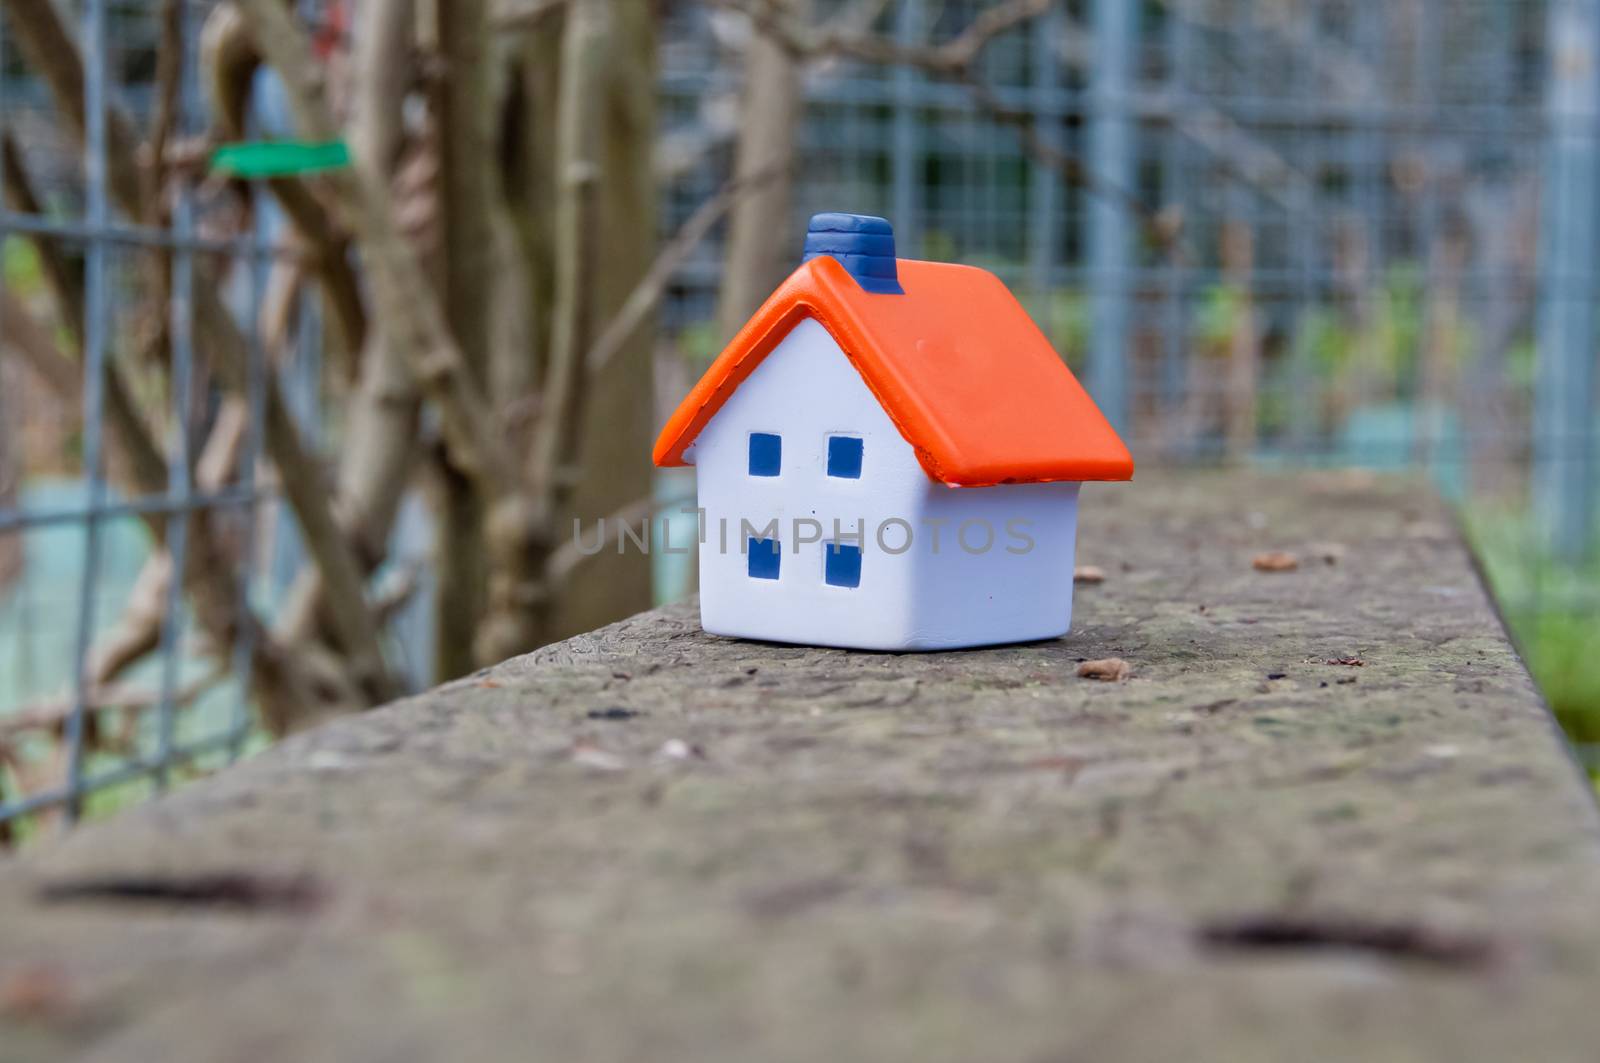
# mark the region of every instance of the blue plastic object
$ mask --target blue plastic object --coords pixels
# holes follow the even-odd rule
[[[804,248],[803,262],[825,254],[839,261],[865,291],[877,294],[905,294],[898,280],[893,229],[886,219],[873,216],[830,212],[816,214],[810,220]]]
[[[860,478],[862,470],[863,442],[861,438],[846,436],[830,436],[828,442],[827,476],[842,478]]]
[[[825,552],[825,584],[847,588],[859,587],[861,577],[862,553],[859,545],[840,543],[829,543]]]
[[[779,476],[781,469],[781,437],[775,434],[763,433],[751,433],[749,441],[748,471],[750,476],[773,477]]]
[[[757,579],[777,580],[779,577],[781,553],[778,541],[772,538],[758,538],[750,537],[747,543],[747,570],[749,577]]]

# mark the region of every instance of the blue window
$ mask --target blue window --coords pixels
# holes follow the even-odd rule
[[[862,560],[862,554],[860,545],[842,543],[829,543],[825,551],[825,583],[829,585],[856,589],[860,584]]]
[[[863,441],[859,437],[841,436],[830,436],[828,440],[828,456],[827,473],[829,477],[852,478],[860,478],[862,469]]]
[[[782,445],[780,435],[765,433],[751,433],[749,440],[749,453],[748,470],[750,476],[776,477],[780,474]]]
[[[777,538],[763,538],[749,537],[747,544],[747,570],[749,578],[775,580],[779,578],[781,552]]]

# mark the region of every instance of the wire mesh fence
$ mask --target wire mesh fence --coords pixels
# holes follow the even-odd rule
[[[68,821],[81,814],[86,796],[133,785],[165,787],[176,773],[203,768],[239,754],[251,733],[247,689],[252,628],[246,609],[253,567],[204,576],[189,540],[196,519],[227,525],[243,541],[237,556],[250,559],[256,517],[262,363],[258,346],[250,344],[245,399],[232,443],[243,453],[236,478],[208,487],[197,482],[196,468],[214,394],[196,361],[192,328],[197,259],[214,264],[205,283],[225,283],[241,322],[259,316],[267,242],[207,239],[193,187],[182,185],[159,227],[130,221],[127,203],[117,204],[109,140],[127,136],[128,113],[148,117],[153,71],[144,69],[159,33],[159,5],[114,5],[98,0],[81,7],[83,134],[82,170],[7,38],[0,87],[7,170],[4,234],[11,347],[42,274],[52,274],[73,303],[60,322],[78,359],[54,395],[42,383],[37,357],[8,379],[4,427],[16,461],[16,492],[0,506],[0,534],[15,543],[20,562],[0,596],[0,701],[0,747],[16,780],[25,781],[45,762],[47,781],[0,802],[0,826],[39,809],[61,809]],[[184,646],[193,634],[182,591],[190,575],[234,583],[219,590],[237,606],[226,670],[200,676]],[[125,435],[108,437],[107,421],[140,419],[133,391],[150,385],[133,360],[153,332],[167,335],[170,360],[154,426],[166,453],[130,454]],[[185,59],[164,118],[174,139],[191,133],[201,122],[194,64],[195,8],[178,4],[167,8]],[[115,622],[126,607],[157,612],[153,646],[119,647]],[[133,654],[145,659],[114,683],[96,680],[108,655]],[[142,474],[120,478],[159,490],[113,490],[107,469],[129,469],[143,460]],[[131,710],[116,737],[95,733],[113,723],[98,711],[113,704]],[[152,260],[171,259],[170,286],[152,291]],[[42,754],[30,729],[60,735]],[[187,711],[203,697],[206,711]]]
[[[890,216],[903,256],[972,261],[1009,281],[1144,460],[1419,470],[1464,507],[1516,630],[1573,733],[1585,740],[1600,688],[1578,659],[1600,608],[1593,554],[1596,197],[1600,192],[1600,0],[1296,0],[1077,0],[1054,4],[991,41],[959,78],[919,64],[824,53],[806,64],[793,215],[772,225],[796,250],[810,211],[845,210]],[[298,529],[279,503],[281,471],[261,457],[271,389],[323,454],[338,448],[338,381],[325,356],[329,324],[317,299],[278,300],[275,279],[299,254],[267,209],[241,229],[218,179],[182,151],[208,125],[198,30],[214,3],[84,0],[69,7],[81,49],[82,151],[0,19],[0,111],[8,157],[7,198],[0,215],[8,327],[0,390],[0,754],[0,828],[47,807],[78,815],[88,794],[114,802],[237,755],[252,740],[251,669],[264,666],[254,632],[275,614],[304,560]],[[666,4],[659,35],[663,229],[671,233],[730,173],[750,21],[726,4]],[[668,337],[657,378],[669,405],[715,348],[723,247],[715,234],[676,273],[663,314]],[[956,0],[897,0],[876,4],[816,3],[818,20],[862,11],[871,34],[909,50],[954,42],[996,5]],[[129,210],[129,200],[154,194],[125,159],[130,122],[196,174],[154,210]],[[392,615],[384,639],[414,686],[428,681],[426,577],[422,590]],[[80,294],[59,316],[70,364],[27,358],[29,311],[48,289]],[[196,353],[197,297],[231,320],[243,342],[233,381]],[[132,607],[154,611],[158,641],[118,669],[116,628]],[[348,4],[324,3],[303,10],[332,55],[347,47]],[[402,559],[425,553],[429,523],[415,504],[401,523]],[[262,136],[289,130],[288,115],[262,91],[250,122]],[[154,448],[130,454],[117,421],[138,409]],[[161,70],[162,36],[177,34],[178,71]]]

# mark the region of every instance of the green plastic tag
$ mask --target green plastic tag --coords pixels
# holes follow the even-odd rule
[[[211,159],[211,170],[245,178],[282,176],[319,172],[347,167],[351,161],[347,145],[342,141],[314,142],[288,141],[249,142],[224,145],[215,150]]]

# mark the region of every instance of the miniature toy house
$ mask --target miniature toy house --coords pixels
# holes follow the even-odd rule
[[[970,266],[895,259],[893,230],[882,218],[824,213],[812,219],[803,261],[730,343],[669,419],[655,446],[657,465],[695,465],[701,514],[699,561],[702,626],[710,633],[787,642],[886,650],[923,650],[1040,639],[1063,635],[1070,625],[1077,507],[1082,481],[1130,479],[1134,465],[1121,439],[999,278]]]

